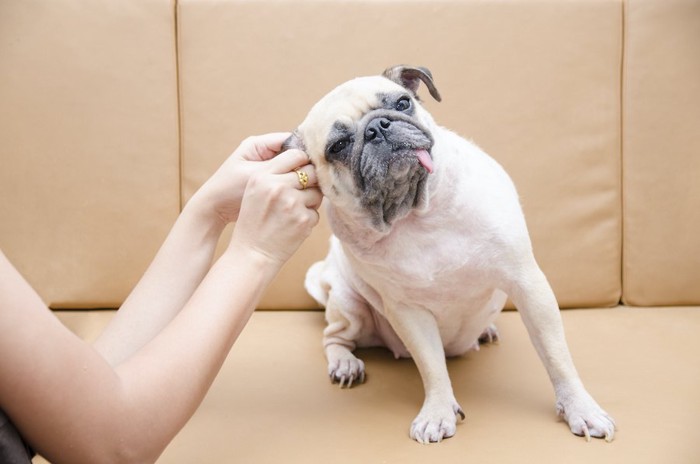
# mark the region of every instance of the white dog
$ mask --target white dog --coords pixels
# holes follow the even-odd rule
[[[589,395],[578,376],[569,353],[555,296],[534,257],[524,218],[513,183],[501,166],[473,144],[437,124],[418,101],[416,90],[422,81],[435,99],[441,100],[428,69],[399,66],[387,69],[382,76],[358,78],[338,86],[315,105],[286,145],[305,149],[316,168],[319,184],[326,198],[327,212],[333,234],[327,259],[312,266],[307,275],[306,288],[326,309],[327,327],[324,332],[324,343],[331,379],[347,387],[364,382],[364,364],[351,353],[356,347],[387,346],[396,356],[413,357],[424,383],[425,401],[410,428],[410,436],[421,443],[438,442],[455,434],[457,415],[465,417],[454,396],[444,356],[460,355],[477,346],[480,340],[497,338],[493,323],[509,295],[520,312],[533,343],[553,383],[558,411],[577,436],[614,438],[614,421]]]

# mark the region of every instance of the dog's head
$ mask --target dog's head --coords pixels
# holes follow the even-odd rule
[[[381,76],[356,78],[337,87],[319,101],[285,144],[285,148],[294,147],[306,151],[315,167],[321,189],[332,204],[356,216],[367,218],[372,227],[385,231],[394,221],[407,215],[411,209],[424,207],[428,202],[427,180],[434,168],[432,156],[434,120],[420,103],[416,93],[421,81],[425,84],[434,98],[441,101],[429,70],[422,68],[396,66],[386,70]]]

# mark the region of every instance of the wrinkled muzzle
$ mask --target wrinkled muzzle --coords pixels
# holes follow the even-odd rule
[[[411,117],[394,111],[378,110],[367,114],[360,122],[357,128],[351,167],[355,176],[356,184],[361,194],[361,204],[371,214],[374,227],[384,230],[396,220],[405,216],[413,208],[421,206],[427,201],[426,194],[427,178],[433,171],[433,163],[430,151],[434,142],[428,129]]]

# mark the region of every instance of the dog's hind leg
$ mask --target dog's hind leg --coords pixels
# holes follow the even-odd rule
[[[499,340],[499,333],[495,324],[490,324],[482,333],[479,337],[476,342],[471,345],[470,350],[476,351],[480,351],[481,345],[493,344],[497,344]],[[447,352],[447,356],[453,355],[453,353]]]
[[[482,333],[479,338],[478,341],[479,344],[484,344],[497,343],[500,337],[499,333],[495,324],[490,324]]]

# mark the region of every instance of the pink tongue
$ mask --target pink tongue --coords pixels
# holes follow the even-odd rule
[[[416,151],[416,155],[418,158],[420,164],[430,173],[434,172],[433,161],[429,153],[426,150],[422,149]]]

